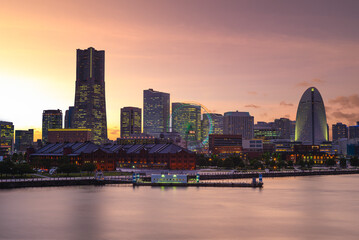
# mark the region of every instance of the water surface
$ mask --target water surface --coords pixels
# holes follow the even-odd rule
[[[344,175],[340,176],[319,176],[265,179],[264,189],[240,188],[190,188],[172,187],[168,188],[152,187],[139,187],[112,185],[97,187],[93,186],[36,188],[0,190],[0,239],[142,239],[359,239],[359,222],[358,218],[359,208],[359,175]]]

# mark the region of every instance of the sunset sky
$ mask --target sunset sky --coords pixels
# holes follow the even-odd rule
[[[221,113],[228,111],[249,111],[256,121],[272,121],[276,118],[285,117],[295,120],[297,107],[301,96],[308,87],[315,86],[321,92],[326,108],[329,125],[339,121],[352,126],[359,118],[359,1],[314,1],[278,1],[264,0],[260,1],[202,0],[174,0],[82,1],[32,1],[0,0],[0,97],[1,103],[0,120],[12,121],[17,129],[35,128],[35,138],[41,138],[42,111],[46,109],[60,109],[64,111],[74,104],[76,60],[76,49],[84,49],[91,46],[99,50],[105,50],[105,73],[108,131],[110,140],[119,137],[119,126],[120,108],[127,106],[143,107],[143,90],[149,88],[170,93],[171,102],[183,101],[201,103],[212,112]]]

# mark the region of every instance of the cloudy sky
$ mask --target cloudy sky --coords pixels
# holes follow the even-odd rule
[[[329,124],[339,121],[352,125],[359,119],[359,1],[303,0],[299,1],[257,0],[224,0],[179,0],[83,1],[32,1],[0,0],[0,120],[13,121],[16,129],[36,128],[36,138],[40,138],[42,113],[43,109],[60,109],[64,111],[74,104],[76,59],[76,49],[84,49],[91,46],[99,50],[105,50],[105,74],[108,126],[110,140],[119,136],[119,118],[120,108],[127,106],[143,107],[143,90],[149,88],[170,93],[172,101],[199,102],[212,112],[222,113],[228,111],[249,111],[256,121],[272,121],[276,118],[285,117],[295,120],[298,103],[303,92],[310,86],[316,86],[324,99]]]

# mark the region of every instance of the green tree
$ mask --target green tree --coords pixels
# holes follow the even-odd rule
[[[227,169],[233,169],[234,167],[234,163],[232,158],[231,157],[227,157],[223,162],[223,167],[225,167]]]
[[[293,165],[293,161],[291,160],[290,159],[287,163],[287,165],[292,167]]]
[[[6,176],[10,174],[11,175],[16,174],[16,170],[15,165],[12,161],[8,160],[7,160],[0,162],[0,173],[2,177],[2,174],[6,174],[4,175]]]
[[[196,157],[196,164],[199,166],[208,166],[210,165],[209,158],[207,157],[203,154],[198,154]]]
[[[307,163],[308,168],[311,168],[314,164],[314,160],[312,159],[310,159]]]
[[[80,172],[79,171],[79,169],[77,165],[69,163],[65,163],[65,164],[60,165],[57,171],[59,172],[66,173],[68,177],[70,173]]]
[[[29,164],[25,163],[18,163],[20,164],[15,164],[14,167],[14,173],[19,174],[22,176],[24,175],[22,174],[32,173],[34,172]]]
[[[86,163],[82,165],[81,168],[82,171],[86,171],[89,175],[90,172],[94,172],[96,169],[97,168],[95,164],[91,163]]]
[[[357,156],[353,157],[350,159],[350,162],[351,166],[359,166],[359,160]]]
[[[18,155],[17,153],[13,153],[11,157],[11,160],[15,162],[16,161],[17,161],[19,156]]]
[[[238,167],[243,168],[245,167],[245,164],[243,160],[238,154],[235,154],[231,156],[232,161],[233,159],[234,167]]]
[[[280,168],[284,168],[288,165],[287,164],[284,160],[280,160],[277,165],[279,169]]]
[[[257,159],[251,159],[250,162],[250,166],[254,169],[262,169],[264,168],[262,163]]]
[[[329,166],[334,166],[336,163],[335,159],[331,158],[326,160],[326,165]]]
[[[298,161],[297,159],[297,163],[296,161],[297,165],[301,166],[301,168],[304,168],[306,164],[304,160],[301,158],[300,157]]]
[[[346,168],[347,167],[346,163],[346,159],[344,158],[340,158],[340,167],[342,168]]]

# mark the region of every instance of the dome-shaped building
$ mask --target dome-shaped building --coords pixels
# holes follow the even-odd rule
[[[306,145],[318,145],[323,142],[328,140],[328,130],[327,125],[326,114],[323,100],[318,90],[314,87],[309,87],[304,93],[299,103],[297,113],[296,119],[295,136],[295,141],[299,141]]]

